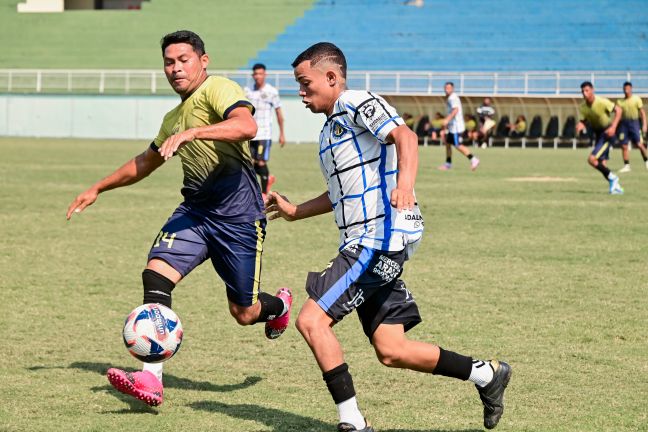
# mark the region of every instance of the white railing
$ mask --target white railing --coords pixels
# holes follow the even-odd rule
[[[565,72],[463,72],[358,71],[349,73],[348,84],[350,88],[371,90],[386,95],[442,95],[444,82],[452,81],[460,95],[497,95],[554,97],[559,96],[580,96],[580,82],[591,81],[599,94],[619,94],[624,81],[632,81],[635,93],[648,95],[648,71],[634,72]],[[158,70],[66,70],[44,69],[0,69],[0,93],[49,93],[100,94],[173,94],[163,73]],[[269,71],[267,80],[285,94],[296,94],[297,88],[292,71]],[[242,85],[251,85],[250,71],[214,71],[209,73],[227,76]]]

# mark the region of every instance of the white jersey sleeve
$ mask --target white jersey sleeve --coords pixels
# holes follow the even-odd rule
[[[353,122],[360,127],[367,130],[382,142],[385,142],[390,132],[397,127],[405,123],[393,107],[386,102],[381,96],[365,91],[346,91],[341,99],[349,112],[349,116]]]
[[[273,88],[274,91],[271,100],[271,102],[274,109],[281,108],[281,101],[279,95],[278,90],[277,90]]]

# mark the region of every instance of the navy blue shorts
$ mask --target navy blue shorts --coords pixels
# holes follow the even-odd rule
[[[251,153],[253,160],[262,161],[268,161],[270,157],[270,150],[272,142],[271,140],[254,140],[250,142],[250,147]]]
[[[591,153],[598,161],[605,160],[609,160],[609,151],[612,146],[614,142],[614,137],[608,137],[604,130],[602,131],[594,131],[595,144]]]
[[[207,217],[181,203],[160,231],[148,255],[148,259],[159,259],[166,262],[184,277],[196,267],[209,258],[219,277],[225,282],[228,299],[239,306],[250,306],[256,303],[260,289],[261,260],[265,235],[266,219],[244,223],[229,223]]]
[[[641,142],[640,120],[622,120],[619,124],[617,132],[617,136],[619,144],[626,145],[629,141],[636,145]]]
[[[422,321],[415,300],[400,278],[407,251],[390,252],[374,250],[357,245],[351,245],[342,250],[336,258],[321,272],[310,272],[307,277],[306,290],[310,297],[335,321],[339,321],[356,309],[364,331],[371,342],[373,334],[380,324],[403,324],[406,332]]]
[[[446,143],[454,146],[457,147],[462,144],[463,140],[461,133],[452,133],[448,132],[446,135]]]

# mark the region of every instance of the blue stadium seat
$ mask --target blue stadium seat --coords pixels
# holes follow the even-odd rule
[[[472,0],[455,0],[451,2],[427,1],[423,8],[405,6],[403,0],[356,0],[352,1],[320,0],[307,12],[250,62],[263,61],[272,69],[289,69],[294,56],[313,43],[326,40],[335,43],[343,49],[353,70],[425,70],[466,72],[471,71],[586,70],[648,70],[648,39],[645,35],[645,25],[648,21],[648,8],[643,0],[620,0],[613,2],[606,0],[562,0],[559,7],[548,5],[546,0],[500,0],[496,2],[476,2]]]

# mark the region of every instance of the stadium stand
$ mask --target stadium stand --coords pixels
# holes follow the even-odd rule
[[[351,68],[357,70],[507,71],[536,70],[648,70],[646,26],[648,15],[645,0],[624,0],[616,2],[594,0],[584,3],[580,0],[562,0],[559,7],[548,6],[545,0],[501,0],[494,2],[477,2],[473,0],[455,0],[451,2],[429,1],[421,8],[405,7],[402,0],[356,0],[352,2],[329,0],[320,0],[302,17],[258,55],[272,69],[288,69],[296,54],[312,43],[324,40],[336,43],[345,51]]]
[[[143,2],[141,10],[76,10],[59,13],[18,13],[17,5],[21,0],[0,0],[0,26],[3,42],[3,55],[0,59],[0,68],[121,69],[159,69],[161,65],[159,41],[164,34],[184,28],[192,29],[202,36],[211,59],[211,69],[232,69],[243,68],[264,47],[307,9],[312,6],[313,0],[247,0],[243,2],[235,0],[182,0],[154,0]]]

